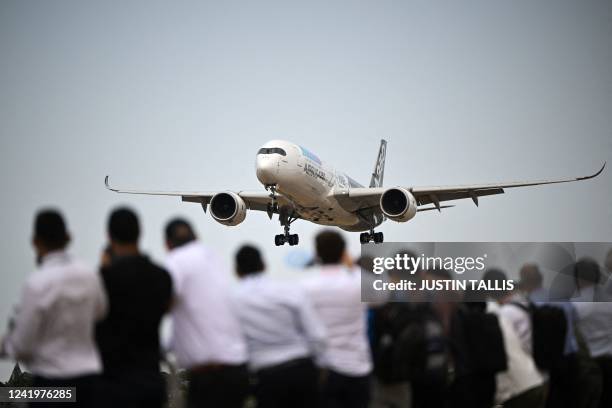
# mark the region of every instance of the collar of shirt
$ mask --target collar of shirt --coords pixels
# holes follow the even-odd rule
[[[263,279],[266,275],[264,271],[259,271],[261,272],[252,273],[248,275],[243,277],[242,279],[244,282],[248,282],[255,281]]]
[[[170,255],[174,253],[178,252],[191,248],[198,247],[201,245],[199,241],[198,240],[194,240],[169,250],[168,254]]]
[[[344,265],[340,264],[324,264],[319,267],[320,273],[325,274],[334,274],[343,273],[347,272],[347,268]]]
[[[63,264],[69,261],[70,257],[68,253],[64,250],[55,250],[57,251],[52,251],[48,253],[42,257],[42,261],[39,267],[43,268],[55,265]]]

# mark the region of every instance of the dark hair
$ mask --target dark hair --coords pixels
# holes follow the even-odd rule
[[[108,223],[108,232],[111,240],[123,244],[131,244],[137,242],[140,234],[140,229],[138,217],[134,211],[126,207],[121,207],[112,211]]]
[[[264,269],[264,265],[260,251],[256,247],[249,245],[243,245],[237,252],[235,256],[237,274],[241,277],[262,272]]]
[[[584,258],[575,263],[574,269],[574,275],[577,284],[581,281],[590,283],[594,285],[599,283],[601,277],[599,265],[593,260],[588,258]]]
[[[340,263],[345,250],[346,244],[342,236],[338,232],[331,230],[324,230],[316,235],[315,240],[316,253],[319,259],[322,264],[336,264]]]
[[[165,237],[168,244],[170,248],[174,248],[179,247],[195,240],[196,238],[195,234],[190,224],[186,220],[179,218],[174,218],[166,224],[165,233]]]
[[[35,218],[34,229],[34,238],[42,243],[48,250],[63,249],[69,241],[69,237],[64,220],[59,211],[52,209],[45,209],[38,212]]]

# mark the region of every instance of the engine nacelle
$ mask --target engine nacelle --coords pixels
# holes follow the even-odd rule
[[[210,212],[213,218],[218,222],[224,225],[231,226],[238,225],[245,220],[247,208],[245,202],[239,195],[233,192],[223,192],[215,194],[211,199],[210,204]]]
[[[388,189],[381,195],[380,202],[380,207],[384,215],[390,219],[397,222],[405,222],[410,220],[416,215],[417,209],[417,203],[415,197],[407,190],[403,188],[397,187]]]

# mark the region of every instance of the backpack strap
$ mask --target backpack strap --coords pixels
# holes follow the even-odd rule
[[[521,309],[529,315],[531,315],[532,308],[532,304],[530,303],[529,305],[525,305],[519,302],[518,302],[515,301],[507,303]]]

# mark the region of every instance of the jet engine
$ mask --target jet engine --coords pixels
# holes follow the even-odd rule
[[[398,187],[388,189],[381,195],[380,202],[380,207],[384,215],[390,219],[397,222],[405,222],[410,220],[416,215],[417,209],[416,199],[407,189]]]
[[[215,194],[211,199],[210,204],[210,212],[213,218],[218,222],[224,225],[231,226],[238,225],[245,220],[247,208],[245,202],[239,195],[233,192],[223,192]]]

